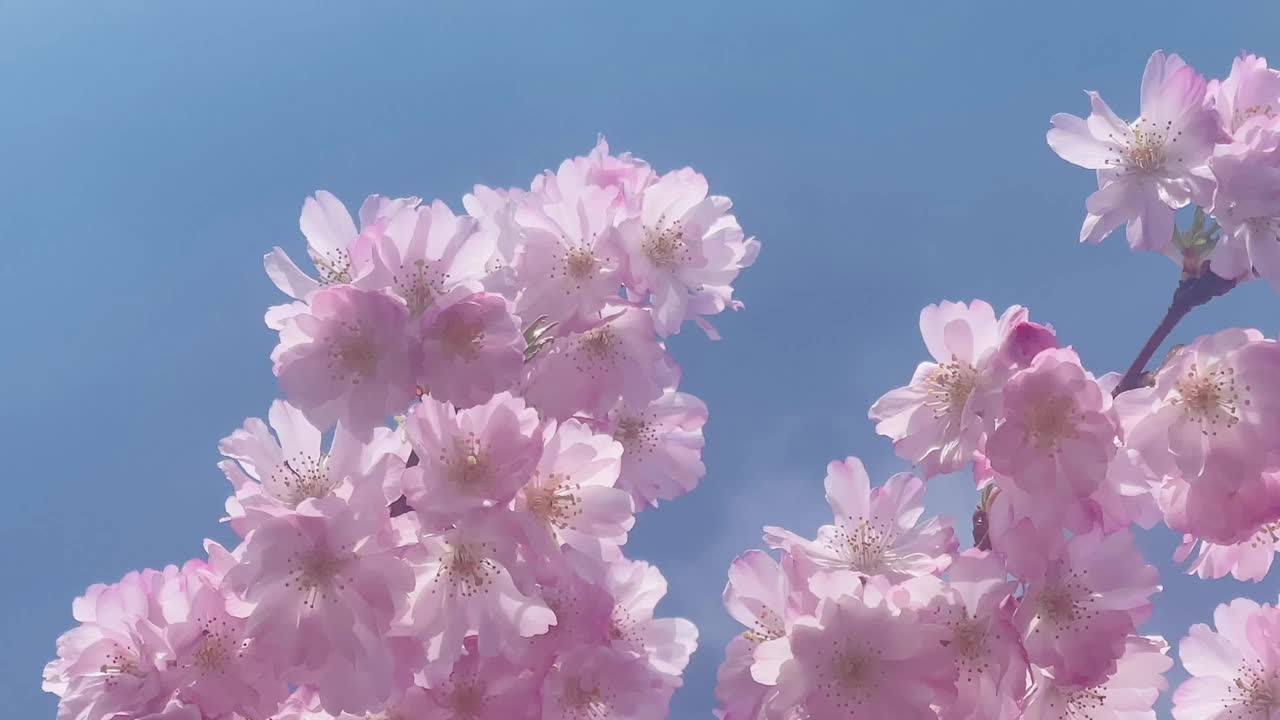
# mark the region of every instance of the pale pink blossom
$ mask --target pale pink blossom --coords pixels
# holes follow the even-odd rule
[[[279,342],[272,353],[273,369],[289,402],[303,412],[313,426],[327,430],[340,420],[358,438],[368,440],[375,426],[385,426],[387,417],[406,408],[416,390],[410,365],[410,342],[407,332],[407,312],[402,302],[386,293],[343,286],[320,290],[311,297],[309,309],[288,319],[279,332]]]
[[[1177,476],[1168,476],[1158,494],[1158,499],[1166,523],[1171,529],[1192,534],[1217,543],[1232,544],[1246,540],[1262,525],[1280,518],[1280,471],[1258,471],[1251,462],[1231,451],[1219,451],[1210,455],[1210,461],[1201,475],[1189,482]]]
[[[400,484],[410,504],[428,528],[448,529],[470,512],[506,505],[525,483],[538,462],[543,442],[538,414],[519,398],[501,392],[482,405],[462,410],[427,396],[409,412],[404,423],[406,434],[418,458],[418,465],[404,470]]]
[[[521,591],[510,573],[515,559],[512,550],[513,533],[495,520],[482,524],[468,525],[437,536],[423,538],[421,546],[409,554],[417,579],[411,598],[411,607],[397,633],[420,639],[428,644],[428,661],[449,663],[461,653],[463,638],[469,634],[477,635],[479,652],[486,657],[496,655],[515,656],[521,639],[540,635],[558,622],[556,616],[538,596]]]
[[[909,385],[890,391],[874,403],[868,416],[877,423],[876,432],[892,439],[897,455],[917,465],[925,477],[952,472],[969,462],[1000,412],[1000,387],[1012,370],[1002,349],[1011,330],[1026,320],[1027,310],[1013,305],[997,319],[991,305],[978,299],[969,304],[950,302],[927,306],[920,313],[920,330],[933,361],[920,363]]]
[[[704,316],[717,314],[728,307],[734,307],[731,284],[741,270],[755,261],[760,245],[753,239],[747,239],[730,210],[732,205],[727,197],[709,196],[706,178],[689,168],[667,173],[646,188],[641,196],[639,215],[619,225],[620,242],[627,255],[627,283],[630,291],[653,302],[656,329],[661,336],[677,333],[685,320],[698,320],[705,326]]]
[[[677,385],[679,370],[655,335],[651,313],[647,309],[629,306],[608,306],[603,320],[583,332],[560,336],[535,360],[527,383],[526,398],[546,416],[564,420],[577,412],[603,418],[619,401],[634,406],[644,406],[662,396],[666,388]],[[576,388],[573,392],[565,392],[568,387]]]
[[[1008,602],[1015,585],[997,556],[988,552],[970,550],[957,556],[947,571],[947,584],[943,593],[930,602],[921,617],[943,628],[945,646],[956,668],[956,697],[943,704],[942,720],[987,720],[989,695],[1016,698],[1023,694],[1028,666],[1019,636],[1012,624],[1012,606]]]
[[[543,315],[574,330],[592,321],[610,298],[617,296],[621,283],[623,252],[618,246],[617,231],[613,224],[616,190],[583,184],[581,178],[561,179],[558,188],[560,197],[552,198],[537,193],[529,194],[514,216],[524,240],[516,259],[516,278],[522,290],[516,304],[521,317],[534,318]]]
[[[1196,575],[1204,579],[1217,579],[1230,575],[1238,580],[1258,582],[1263,580],[1270,571],[1276,554],[1280,549],[1280,522],[1273,521],[1265,524],[1246,539],[1230,544],[1221,544],[1186,534],[1174,555],[1175,561],[1183,563],[1198,546],[1197,555],[1187,567],[1187,573]]]
[[[495,252],[493,236],[476,233],[476,220],[467,216],[457,216],[442,202],[437,200],[430,205],[418,208],[412,233],[383,237],[376,243],[371,272],[358,283],[361,287],[386,290],[402,299],[411,317],[417,318],[439,303],[443,304],[482,289],[488,262]]]
[[[583,720],[599,718],[611,720],[660,720],[664,718],[674,688],[650,670],[643,659],[609,647],[582,647],[567,651],[557,666],[548,674],[542,686],[542,720]]]
[[[439,720],[537,720],[536,676],[502,657],[484,657],[479,654],[473,641],[468,640],[468,652],[455,662],[447,679],[432,684],[427,688],[411,688],[402,700],[389,709],[388,718]]]
[[[828,465],[825,482],[826,496],[834,514],[836,524],[820,526],[816,540],[806,540],[783,528],[765,527],[765,541],[771,547],[780,549],[814,564],[821,571],[850,571],[862,576],[882,575],[894,581],[944,571],[958,545],[949,522],[933,517],[922,522],[924,485],[920,479],[905,473],[896,474],[874,490],[860,460],[850,457],[843,461],[834,461]]]
[[[1178,647],[1181,664],[1192,677],[1177,688],[1174,694],[1173,716],[1175,720],[1273,720],[1280,710],[1280,611],[1270,605],[1261,605],[1251,600],[1239,598],[1215,608],[1214,617],[1215,630],[1204,624],[1193,625]]]
[[[1091,686],[1097,684],[1114,671],[1116,661],[1124,652],[1126,639],[1151,613],[1150,596],[1160,590],[1156,569],[1144,561],[1127,529],[1106,535],[1097,531],[1076,535],[1065,541],[1059,533],[1047,540],[1024,527],[1016,536],[1025,562],[1010,566],[1027,584],[1013,619],[1023,636],[1028,659],[1040,667],[1052,669],[1055,680],[1063,686]]]
[[[307,300],[311,294],[323,287],[356,282],[370,272],[374,244],[384,237],[407,238],[413,228],[420,199],[414,197],[393,199],[375,195],[368,197],[359,211],[361,227],[358,231],[347,209],[335,196],[325,191],[318,191],[314,196],[305,200],[300,219],[300,227],[307,240],[307,252],[317,270],[318,280],[306,275],[279,246],[265,257],[265,266],[269,277],[282,292],[297,300]]]
[[[771,686],[776,684],[781,667],[791,656],[789,634],[792,622],[799,617],[813,614],[819,600],[810,593],[803,573],[797,570],[791,557],[784,553],[781,565],[762,550],[750,550],[738,556],[729,567],[728,582],[723,593],[723,602],[730,615],[748,629],[739,636],[750,644],[746,672],[758,683]]]
[[[1084,717],[1090,720],[1157,720],[1153,706],[1159,694],[1169,686],[1163,675],[1174,663],[1167,653],[1168,645],[1162,638],[1133,636],[1126,640],[1124,654],[1118,659],[1116,671],[1103,681],[1088,687],[1060,685],[1052,675],[1041,669],[1033,670],[1034,684],[1025,701],[1022,720],[1076,720]]]
[[[752,670],[755,660],[753,655],[758,644],[743,634],[733,636],[725,652],[725,659],[718,668],[715,694],[719,705],[715,712],[718,720],[765,720],[773,702],[778,694],[778,687],[763,684],[753,679]]]
[[[1171,245],[1175,210],[1192,202],[1207,203],[1212,181],[1206,163],[1220,132],[1213,112],[1205,107],[1206,80],[1176,55],[1158,51],[1149,58],[1142,80],[1139,117],[1130,124],[1118,118],[1098,94],[1090,91],[1091,113],[1087,120],[1067,114],[1053,115],[1047,137],[1050,147],[1066,161],[1097,172],[1099,189],[1086,200],[1087,215],[1080,236],[1081,242],[1098,242],[1126,222],[1128,241],[1132,248],[1162,252]]]
[[[698,630],[690,621],[683,618],[655,618],[654,614],[657,604],[667,592],[667,583],[658,568],[648,563],[623,559],[609,566],[603,585],[614,598],[610,621],[609,636],[613,647],[644,657],[654,672],[669,677],[672,683],[678,685],[680,677],[697,645]]]
[[[518,248],[521,244],[520,229],[514,218],[516,211],[524,201],[525,193],[518,189],[489,188],[483,185],[476,185],[471,193],[464,196],[463,205],[469,215],[478,221],[476,233],[486,245],[493,247],[493,253],[486,262],[484,283],[486,290],[514,299],[518,288],[514,274],[514,264]]]
[[[1079,357],[1069,348],[1043,350],[1028,367],[1016,373],[1006,384],[1003,391],[1003,420],[987,441],[985,451],[993,469],[1029,492],[1036,493],[1049,489],[1068,487],[1080,498],[1095,491],[1105,478],[1108,465],[1115,452],[1118,428],[1110,397],[1091,374],[1080,366]]]
[[[520,515],[529,547],[535,556],[543,560],[559,558],[561,546],[569,546],[596,560],[611,563],[622,559],[620,546],[626,542],[628,531],[634,526],[634,508],[630,495],[615,486],[621,465],[622,446],[607,435],[597,434],[578,420],[566,420],[549,433],[539,461],[531,476],[515,497],[514,508]]]
[[[335,429],[327,452],[322,449],[322,433],[296,408],[285,401],[277,400],[272,403],[268,416],[270,427],[259,418],[251,418],[219,443],[219,449],[228,459],[218,464],[234,487],[235,494],[226,502],[232,528],[243,537],[252,529],[248,510],[253,509],[255,518],[292,513],[305,503],[335,494],[349,502],[358,489],[374,503],[382,499],[381,485],[386,474],[394,467],[403,465],[410,449],[400,436],[388,427],[374,428],[369,442],[360,442],[339,423]]]
[[[639,509],[656,506],[660,500],[671,500],[692,490],[706,472],[701,456],[704,445],[703,428],[708,418],[707,406],[697,397],[668,388],[661,397],[641,407],[621,403],[609,413],[606,428],[623,447],[622,466],[617,485],[630,493]]]
[[[385,701],[392,692],[392,650],[386,640],[393,619],[405,609],[414,574],[389,541],[385,509],[363,516],[345,503],[337,502],[325,505],[315,513],[262,518],[237,553],[239,563],[226,573],[225,584],[247,604],[246,633],[254,639],[255,650],[271,655],[291,682],[314,682],[326,711],[366,711]]]
[[[802,704],[815,719],[859,716],[905,720],[932,720],[937,717],[931,706],[936,698],[936,686],[945,685],[954,670],[943,643],[944,637],[938,626],[923,622],[913,610],[893,610],[888,604],[868,605],[858,598],[849,596],[823,602],[816,616],[797,619],[791,635],[792,658],[783,665],[778,681],[779,697],[774,701],[785,706]]]

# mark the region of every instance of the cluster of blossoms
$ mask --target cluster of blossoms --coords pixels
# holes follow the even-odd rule
[[[1280,74],[1252,55],[1238,58],[1227,80],[1208,82],[1174,55],[1154,54],[1142,79],[1142,116],[1130,124],[1117,119],[1095,93],[1089,120],[1055,115],[1048,142],[1063,158],[1098,171],[1099,191],[1090,197],[1082,240],[1097,241],[1124,222],[1133,247],[1171,254],[1183,266],[1183,279],[1168,316],[1130,373],[1095,376],[1053,330],[1015,306],[999,315],[985,302],[932,304],[921,312],[920,328],[931,359],[919,365],[909,383],[882,396],[869,416],[919,475],[897,474],[875,488],[855,458],[830,464],[824,487],[835,518],[810,539],[779,528],[765,528],[764,541],[778,556],[748,550],[730,568],[724,605],[748,630],[730,643],[718,680],[722,720],[813,720],[837,717],[964,720],[1149,720],[1173,662],[1164,639],[1140,634],[1159,587],[1156,569],[1139,554],[1132,529],[1163,523],[1186,536],[1175,557],[1203,578],[1262,579],[1280,543],[1280,342],[1252,329],[1225,329],[1177,347],[1152,372],[1142,372],[1151,354],[1186,311],[1256,275],[1280,283]],[[1238,600],[1218,608],[1214,629],[1196,625],[1179,647],[1179,658],[1192,677],[1174,693],[1175,720],[1231,720],[1280,718],[1280,608]],[[922,516],[926,480],[969,469],[982,498],[974,517],[974,547],[961,552],[950,522]],[[1190,232],[1174,231],[1174,211],[1193,202],[1198,211]],[[1221,227],[1204,229],[1206,213]]]
[[[655,567],[625,558],[621,550],[638,511],[690,491],[700,479],[705,405],[677,389],[680,373],[663,342],[689,320],[716,337],[707,317],[736,306],[730,283],[755,259],[759,244],[745,237],[724,197],[709,195],[705,178],[688,168],[660,175],[631,155],[611,155],[603,141],[592,151],[536,178],[528,190],[476,187],[459,216],[440,201],[372,196],[354,219],[335,197],[323,191],[305,202],[300,221],[316,276],[309,275],[278,248],[265,258],[268,275],[293,301],[270,309],[265,320],[280,336],[271,358],[285,397],[221,441],[222,467],[233,488],[225,518],[240,541],[232,550],[207,540],[207,558],[91,587],[72,607],[79,626],[61,636],[43,687],[60,696],[59,720],[284,720],[450,718],[458,720],[661,719],[697,641],[689,621],[653,617],[667,584]]]

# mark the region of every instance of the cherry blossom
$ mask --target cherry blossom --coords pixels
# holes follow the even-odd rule
[[[1034,685],[1026,700],[1026,707],[1021,717],[1027,720],[1075,720],[1080,717],[1095,720],[1156,720],[1153,706],[1158,695],[1169,686],[1163,675],[1174,663],[1167,654],[1168,646],[1161,638],[1135,637],[1126,639],[1124,654],[1118,659],[1116,671],[1103,682],[1085,688],[1059,685],[1053,675],[1041,670],[1036,670]]]
[[[659,500],[671,500],[692,490],[706,471],[700,455],[704,446],[703,428],[708,418],[707,406],[695,396],[668,388],[662,396],[640,408],[623,402],[609,412],[607,429],[623,447],[622,464],[617,486],[630,492],[638,508],[657,505]]]
[[[1280,637],[1280,611],[1270,605],[1262,605],[1250,600],[1240,598],[1219,606],[1214,613],[1215,630],[1204,624],[1193,625],[1178,647],[1182,664],[1192,677],[1177,688],[1174,695],[1173,717],[1177,720],[1271,719],[1280,709],[1280,657],[1276,642]]]

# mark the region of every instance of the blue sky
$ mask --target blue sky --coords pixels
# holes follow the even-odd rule
[[[1123,368],[1163,311],[1177,271],[1166,259],[1130,253],[1119,236],[1095,248],[1075,244],[1091,175],[1055,158],[1043,141],[1053,111],[1086,112],[1084,89],[1098,89],[1122,114],[1134,111],[1144,59],[1156,47],[1179,52],[1207,74],[1224,74],[1241,48],[1276,56],[1280,6],[1264,3],[1216,5],[1213,19],[1155,3],[556,3],[173,2],[0,2],[0,305],[6,312],[0,350],[0,441],[9,495],[0,529],[6,581],[0,595],[0,693],[13,717],[51,717],[55,702],[39,690],[39,671],[70,621],[70,600],[88,584],[197,555],[203,536],[216,536],[227,485],[215,467],[217,440],[249,416],[263,414],[276,391],[267,355],[275,342],[260,316],[279,297],[261,270],[261,255],[276,244],[300,250],[297,216],[303,197],[321,187],[356,205],[370,192],[442,198],[456,207],[471,184],[525,185],[535,172],[590,148],[598,132],[664,170],[692,164],[735,201],[741,224],[765,244],[760,260],[737,284],[748,310],[723,319],[719,344],[688,331],[673,343],[689,390],[710,403],[706,477],[696,493],[641,517],[628,552],[661,565],[673,587],[662,609],[697,621],[704,641],[675,700],[673,718],[709,717],[715,669],[734,627],[718,606],[726,567],[737,551],[758,545],[761,524],[780,524],[806,534],[829,516],[821,494],[823,467],[833,458],[859,454],[878,479],[905,468],[864,417],[872,400],[907,379],[924,352],[915,324],[921,306],[946,298],[1028,305],[1034,319],[1051,322],[1097,372]],[[1222,600],[1241,594],[1274,601],[1277,573],[1258,585],[1186,579],[1171,565],[1172,535],[1157,531],[1142,539],[1167,588],[1146,631],[1178,638]],[[1280,301],[1263,286],[1250,285],[1196,312],[1176,334],[1181,340],[1224,325],[1253,325],[1275,335]],[[967,477],[932,482],[930,507],[967,519],[973,500]]]

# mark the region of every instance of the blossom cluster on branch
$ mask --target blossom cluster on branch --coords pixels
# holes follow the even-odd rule
[[[928,719],[959,720],[1154,720],[1153,707],[1173,663],[1166,640],[1141,634],[1160,589],[1156,569],[1139,553],[1133,530],[1163,523],[1186,537],[1175,557],[1201,578],[1263,579],[1280,542],[1280,342],[1254,329],[1230,328],[1191,340],[1148,369],[1152,354],[1189,310],[1257,276],[1280,288],[1280,74],[1255,55],[1239,56],[1225,80],[1207,81],[1177,56],[1156,52],[1143,75],[1139,118],[1124,122],[1093,92],[1091,116],[1054,115],[1047,142],[1065,160],[1097,171],[1098,190],[1089,197],[1081,241],[1099,241],[1123,224],[1132,248],[1166,254],[1181,264],[1182,278],[1167,315],[1128,372],[1094,375],[1054,331],[1015,306],[998,315],[987,302],[945,302],[923,309],[919,326],[929,355],[906,385],[884,394],[870,409],[870,418],[918,474],[897,474],[875,488],[856,457],[829,464],[824,488],[835,518],[812,538],[779,528],[764,528],[765,550],[749,550],[733,562],[723,600],[730,614],[749,629],[731,641],[718,677],[722,720]],[[1179,658],[1191,677],[1173,695],[1175,720],[1260,720],[1280,717],[1280,608],[1239,598],[1216,609],[1213,628],[1196,624],[1179,646]],[[961,551],[949,520],[921,517],[927,479],[970,470],[982,498],[974,515],[974,548]],[[1196,210],[1189,229],[1177,230],[1174,213],[1185,206]]]
[[[206,540],[207,557],[93,586],[72,605],[78,626],[63,635],[44,673],[44,688],[60,696],[58,720],[291,720],[421,718],[494,719],[662,718],[698,638],[688,620],[653,616],[667,583],[654,566],[625,558],[622,547],[639,511],[689,492],[701,478],[705,404],[678,389],[680,370],[663,343],[689,320],[715,338],[709,317],[739,305],[730,286],[760,247],[742,232],[726,197],[709,194],[706,178],[689,168],[661,174],[630,154],[611,155],[603,139],[594,150],[534,179],[528,190],[475,187],[459,216],[441,201],[371,196],[355,217],[326,191],[306,200],[299,221],[314,272],[304,270],[279,248],[266,256],[266,273],[291,300],[266,312],[267,325],[280,335],[271,360],[285,397],[221,441],[222,469],[232,486],[225,519],[240,541],[231,549]]]

